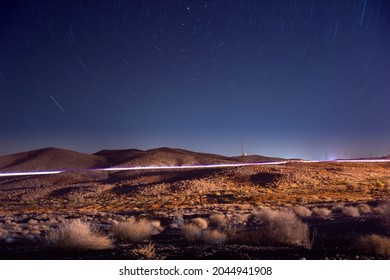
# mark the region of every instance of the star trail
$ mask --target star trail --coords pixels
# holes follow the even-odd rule
[[[241,134],[246,153],[291,158],[319,159],[347,157],[380,156],[390,152],[390,1],[158,1],[1,1],[0,9],[0,155],[51,146],[92,153],[102,149],[151,148],[166,146],[235,156],[241,153]]]

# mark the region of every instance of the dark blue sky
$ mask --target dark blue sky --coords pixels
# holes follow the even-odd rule
[[[323,159],[326,152],[329,157],[358,156],[387,154],[390,144],[390,1],[352,1],[9,1],[0,3],[0,154],[4,154],[51,146],[66,148],[84,152],[95,152],[101,149],[134,148],[144,149],[165,146],[230,155],[240,154],[240,134],[243,136],[246,153],[274,156]]]

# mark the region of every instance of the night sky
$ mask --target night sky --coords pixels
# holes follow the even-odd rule
[[[242,134],[245,153],[313,159],[386,155],[390,150],[390,1],[238,1],[0,1],[0,155],[47,147],[58,147],[91,153],[104,149],[147,149],[165,146],[230,155],[240,155]]]

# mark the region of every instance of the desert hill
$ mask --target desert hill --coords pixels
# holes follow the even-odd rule
[[[119,163],[118,159],[121,158],[122,150],[115,153],[111,153],[111,156],[107,156],[107,160],[113,163],[117,166],[163,166],[186,165],[213,164],[231,163],[236,162],[228,157],[222,156],[221,155],[202,153],[194,152],[182,149],[177,149],[169,148],[163,147],[165,148],[160,148],[143,151],[126,150],[124,154],[132,155],[125,160]],[[102,154],[101,152],[96,154]]]
[[[19,171],[34,171],[57,170],[80,169],[114,167],[145,166],[164,166],[187,165],[226,164],[231,163],[276,161],[282,159],[254,155],[250,156],[229,157],[215,154],[194,152],[189,150],[169,148],[164,147],[144,151],[135,149],[119,150],[103,150],[91,155],[63,149],[55,148],[48,148],[19,153],[2,156],[0,156],[0,171],[4,172]]]
[[[257,155],[248,155],[246,156],[239,156],[231,157],[231,159],[240,162],[265,162],[282,161],[286,159],[274,157],[270,157]]]
[[[107,163],[106,167],[109,167],[116,166],[124,162],[131,160],[144,154],[146,152],[145,151],[134,149],[127,149],[125,150],[103,150],[93,154],[93,155],[97,156],[101,156],[105,158]]]
[[[46,148],[2,156],[0,156],[0,171],[37,171],[52,170],[75,169],[82,169],[100,167],[106,166],[106,158],[102,156],[86,154],[58,148]]]

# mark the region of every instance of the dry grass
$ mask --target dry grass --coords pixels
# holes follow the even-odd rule
[[[375,234],[372,234],[372,235],[361,237],[357,242],[356,246],[358,250],[362,252],[367,254],[380,255],[385,256],[390,255],[390,238],[383,236]]]
[[[143,247],[134,249],[131,252],[131,254],[135,256],[138,259],[157,259],[156,249],[154,244],[153,243],[149,243],[149,244]]]
[[[221,244],[225,243],[228,239],[228,235],[227,233],[222,231],[223,230],[213,230],[203,229],[193,223],[189,223],[184,225],[182,229],[182,233],[187,241],[191,243],[198,241],[199,241],[210,244]]]
[[[188,242],[194,242],[200,240],[202,236],[202,229],[195,225],[196,224],[188,223],[190,224],[185,224],[182,229],[182,232],[184,236]]]
[[[387,205],[385,204],[381,204],[377,206],[372,208],[372,210],[375,214],[380,215],[384,215],[385,213],[386,211],[387,213]]]
[[[208,221],[206,219],[202,218],[193,218],[195,219],[191,219],[191,222],[195,225],[201,229],[207,229],[208,225]]]
[[[333,213],[342,213],[343,210],[345,205],[343,204],[345,203],[340,202],[336,203],[335,205],[333,205],[331,209]]]
[[[375,214],[380,215],[386,227],[387,227],[390,233],[390,202],[386,202],[388,203],[383,203],[379,205],[376,207],[372,208],[372,210]]]
[[[307,225],[301,222],[293,212],[280,210],[272,210],[266,208],[252,214],[254,221],[261,226],[253,235],[255,243],[266,244],[277,244],[299,246],[303,246],[307,248],[311,247],[311,243],[309,229]]]
[[[227,225],[227,221],[225,215],[223,214],[214,214],[210,216],[209,219],[210,226],[218,227],[223,228]]]
[[[203,232],[202,239],[205,243],[214,244],[222,244],[226,242],[228,238],[227,234],[221,231],[217,230],[206,230]]]
[[[367,204],[361,204],[357,205],[357,206],[359,210],[360,214],[366,214],[371,212],[372,211],[370,206]]]
[[[360,212],[358,208],[356,207],[351,206],[348,206],[344,207],[342,211],[343,215],[351,217],[360,217]]]
[[[325,219],[331,219],[331,217],[332,211],[327,208],[320,208],[316,207],[312,209],[313,214],[314,214],[319,217]]]
[[[125,222],[121,222],[114,224],[112,228],[112,232],[115,238],[120,241],[125,242],[141,242],[148,239],[153,235],[157,234],[162,231],[162,228],[159,221],[151,221],[144,219],[137,220],[132,217]]]
[[[235,214],[234,214],[232,218],[232,222],[237,225],[237,224],[241,224],[242,225],[246,224],[248,219],[250,215],[248,214],[241,214],[237,213]]]
[[[60,225],[57,229],[54,229],[48,232],[44,239],[45,243],[50,246],[64,250],[93,250],[108,249],[113,247],[111,239],[101,233],[94,227],[89,223],[78,220],[73,220],[69,221],[66,221]]]
[[[390,203],[388,202],[382,206],[383,212],[382,217],[383,222],[384,220],[385,225],[387,228],[390,234]]]
[[[312,215],[312,211],[306,207],[302,206],[298,205],[300,206],[297,206],[293,207],[293,212],[299,217],[310,217]]]
[[[388,168],[383,168],[382,164],[370,163],[365,164],[343,163],[316,163],[310,164],[292,163],[287,165],[246,167],[214,171],[178,171],[160,171],[156,172],[142,171],[137,172],[141,176],[132,177],[126,172],[120,172],[114,175],[115,185],[101,184],[107,176],[107,173],[85,171],[81,172],[68,172],[42,179],[32,178],[26,178],[12,182],[7,182],[1,185],[13,191],[0,189],[0,196],[5,203],[4,211],[17,211],[46,213],[55,209],[80,210],[90,213],[95,210],[113,213],[135,208],[142,210],[158,209],[163,208],[171,209],[176,206],[187,207],[228,204],[234,204],[238,207],[249,205],[253,207],[265,205],[276,207],[300,204],[313,204],[336,201],[345,201],[349,203],[373,200],[374,196],[378,200],[390,200],[390,191],[374,180],[378,179],[387,185],[390,179]],[[345,191],[347,183],[356,186],[351,192]],[[167,179],[176,177],[181,178],[168,184],[164,183]],[[15,197],[22,197],[18,203],[13,202]],[[374,172],[377,178],[371,177]],[[74,194],[75,199],[69,199]],[[141,188],[140,184],[147,186]],[[179,229],[181,224],[176,224]]]

